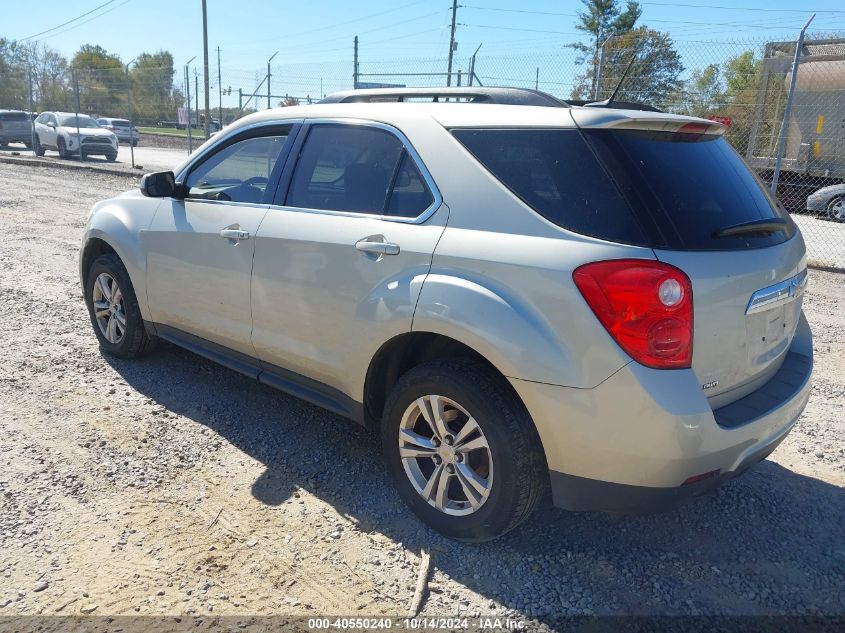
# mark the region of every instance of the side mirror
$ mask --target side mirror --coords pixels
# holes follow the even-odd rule
[[[55,122],[49,121],[46,125],[51,128],[56,128],[57,126]]]
[[[177,189],[174,172],[170,171],[145,174],[141,180],[140,189],[143,195],[149,197],[176,197]]]

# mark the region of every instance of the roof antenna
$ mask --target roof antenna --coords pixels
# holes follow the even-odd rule
[[[640,45],[634,51],[631,58],[624,71],[622,76],[616,85],[610,97],[603,101],[594,102],[585,104],[588,107],[601,107],[610,108],[612,105],[618,93],[630,70],[637,58],[637,54],[639,51]]]

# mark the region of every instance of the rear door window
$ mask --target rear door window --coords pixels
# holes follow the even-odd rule
[[[573,232],[606,240],[630,244],[645,245],[647,240],[639,223],[629,206],[578,131],[574,129],[455,129],[452,134],[485,167],[510,190],[538,213],[555,224]]]
[[[656,246],[677,250],[730,250],[765,247],[782,243],[794,235],[795,227],[788,214],[769,194],[765,187],[723,137],[717,135],[629,130],[588,130],[583,133],[610,171],[632,205],[643,213],[649,213],[654,220],[661,237],[656,239]],[[786,219],[785,230],[721,237],[716,234],[722,229],[751,221]]]
[[[285,204],[292,207],[416,218],[432,204],[434,199],[417,166],[399,138],[389,131],[365,125],[318,124],[312,127],[302,149],[293,175]]]
[[[29,119],[29,115],[25,112],[13,112],[0,112],[0,121],[17,122],[27,122]]]

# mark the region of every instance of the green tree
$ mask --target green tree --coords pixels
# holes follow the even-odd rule
[[[652,29],[646,26],[641,26],[614,37],[605,44],[600,83],[598,87],[598,99],[608,98],[616,87],[629,63],[635,59],[616,97],[616,100],[636,102],[659,106],[671,100],[680,88],[682,84],[680,76],[684,69],[680,57],[669,35]]]
[[[133,103],[133,119],[141,123],[154,124],[160,120],[172,120],[176,118],[176,108],[182,104],[183,97],[180,91],[176,90],[173,83],[174,69],[173,55],[167,51],[161,50],[155,53],[141,53],[136,59],[136,63],[130,71],[130,79],[132,83]]]
[[[719,114],[731,117],[732,122],[726,134],[728,139],[737,150],[744,155],[747,151],[750,132],[755,113],[755,107],[758,89],[760,89],[761,70],[762,62],[755,55],[753,51],[749,50],[729,59],[725,62],[723,72],[725,87],[725,104]]]
[[[690,78],[680,90],[670,99],[671,103],[666,104],[670,111],[690,116],[706,117],[713,114],[723,106],[725,98],[721,69],[717,64],[710,64],[703,69],[693,71]]]
[[[0,38],[0,104],[5,108],[29,110],[28,68],[26,62],[26,51],[18,42],[4,38]]]
[[[86,44],[82,46],[72,59],[71,66],[75,74],[79,89],[80,108],[83,112],[96,116],[115,116],[115,113],[126,113],[128,102],[128,86],[124,67],[119,56],[109,53],[101,47]]]
[[[589,43],[577,42],[569,45],[582,55],[575,62],[586,65],[585,71],[576,78],[576,86],[573,90],[573,98],[584,99],[591,97],[594,93],[596,76],[602,45],[610,38],[616,37],[633,29],[642,12],[639,3],[629,0],[623,12],[618,0],[581,0],[585,8],[579,13],[576,28],[589,36]]]

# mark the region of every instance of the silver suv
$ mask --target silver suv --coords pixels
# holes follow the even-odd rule
[[[547,95],[531,91],[466,88],[462,90],[341,93],[316,105],[270,110],[248,116],[207,142],[174,171],[146,175],[137,190],[94,205],[84,237],[79,266],[85,298],[101,350],[127,359],[145,353],[162,338],[377,430],[382,439],[385,463],[407,505],[425,522],[453,538],[478,541],[496,537],[524,521],[549,487],[555,504],[566,509],[629,512],[665,507],[711,489],[765,457],[784,439],[807,403],[812,365],[811,333],[801,308],[807,272],[804,240],[793,222],[723,138],[721,124],[651,111],[569,106]]]

